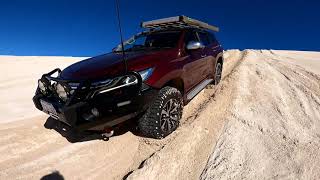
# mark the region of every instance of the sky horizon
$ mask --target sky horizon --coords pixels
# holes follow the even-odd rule
[[[239,1],[234,0],[222,1],[203,0],[198,4],[193,1],[174,1],[170,0],[154,1],[148,1],[142,0],[138,1],[120,0],[120,6],[123,34],[125,39],[143,30],[139,27],[141,22],[149,20],[179,15],[185,15],[220,27],[221,31],[215,34],[225,49],[264,49],[289,50],[320,51],[320,21],[319,2],[315,0],[304,1],[300,0],[294,0],[290,1],[260,0],[251,1],[247,0]],[[43,1],[37,0],[22,1],[18,0],[13,0],[0,3],[0,55],[51,56],[76,56],[88,57],[110,52],[120,41],[115,12],[115,1],[108,1],[94,0],[90,1],[80,0],[76,1],[52,0]]]

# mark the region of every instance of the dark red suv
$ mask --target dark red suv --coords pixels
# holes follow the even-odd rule
[[[44,75],[39,79],[36,93],[33,99],[35,105],[38,109],[48,113],[51,117],[64,123],[71,127],[81,131],[93,130],[102,131],[104,136],[112,136],[114,127],[134,117],[138,117],[138,128],[146,137],[162,138],[174,131],[178,127],[182,114],[183,107],[195,96],[210,83],[218,84],[221,79],[221,75],[223,64],[223,50],[213,33],[209,29],[218,30],[215,27],[184,16],[169,18],[146,22],[141,25],[149,29],[134,36],[124,43],[123,50],[121,44],[110,53],[87,59],[76,63],[63,70],[57,69]]]

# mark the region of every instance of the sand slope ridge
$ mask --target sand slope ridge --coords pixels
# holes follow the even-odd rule
[[[286,52],[286,57],[282,56],[283,52],[254,51],[250,51],[249,55],[243,61],[242,66],[238,67],[239,75],[237,82],[237,95],[233,102],[230,110],[232,113],[208,162],[205,169],[202,174],[201,179],[272,179],[276,178],[295,179],[320,179],[320,173],[320,74],[316,74],[306,70],[310,68],[307,61],[305,67],[301,67],[308,58],[308,53],[302,51],[297,59],[295,55],[300,53],[295,51],[291,57],[290,52]],[[305,59],[298,59],[303,55]],[[320,63],[320,57],[317,62]],[[295,63],[298,62],[299,66]]]
[[[84,58],[41,57],[14,57],[0,56],[0,72],[5,74],[0,79],[0,179],[37,179],[56,171],[66,179],[204,179],[268,179],[273,178],[308,179],[320,179],[320,172],[320,130],[320,67],[320,53],[313,52],[254,50],[230,50],[225,52],[225,61],[223,73],[223,81],[217,86],[210,85],[196,96],[184,109],[181,125],[176,131],[166,138],[161,140],[154,140],[138,136],[129,131],[121,135],[113,137],[108,141],[94,140],[75,143],[71,143],[54,130],[48,130],[42,126],[48,117],[34,108],[31,99],[39,77],[43,73],[57,67],[63,67]]]

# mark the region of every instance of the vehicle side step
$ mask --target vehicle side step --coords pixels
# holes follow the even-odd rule
[[[205,80],[192,89],[187,95],[187,99],[190,100],[195,96],[210,83],[214,80],[212,79],[207,79]]]

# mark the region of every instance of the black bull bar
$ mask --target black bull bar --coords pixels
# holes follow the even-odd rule
[[[117,85],[113,87],[107,89],[102,87],[102,88],[94,90],[90,93],[80,102],[76,102],[76,99],[78,91],[86,89],[90,89],[90,85],[92,84],[93,80],[81,80],[79,81],[63,79],[56,77],[52,77],[53,74],[58,72],[58,76],[61,72],[61,70],[57,68],[47,74],[43,74],[40,80],[47,82],[49,87],[51,87],[52,81],[57,82],[62,84],[75,83],[79,83],[79,85],[74,92],[63,105],[58,108],[60,112],[62,112],[63,116],[69,118],[67,114],[63,114],[64,112],[68,112],[69,109],[73,109],[75,107],[79,104],[83,105],[84,104],[93,104],[95,100],[95,96],[101,93],[108,93],[109,91],[113,91],[119,89],[123,89],[130,88],[130,96],[137,99],[141,93],[142,79],[139,73],[135,72],[129,72],[119,77],[119,82],[130,76],[135,78],[135,80],[131,82],[125,84]],[[65,123],[80,130],[101,130],[106,127],[110,127],[125,121],[137,115],[140,111],[132,111],[130,112],[125,112],[110,116],[101,118],[102,119],[93,122],[76,125],[76,119],[72,120],[72,122],[68,121],[63,118],[59,120]],[[40,103],[40,99],[46,99],[46,97],[37,91],[33,99],[35,106],[40,110],[42,110],[42,107]],[[56,93],[55,92],[52,88],[52,93]]]

